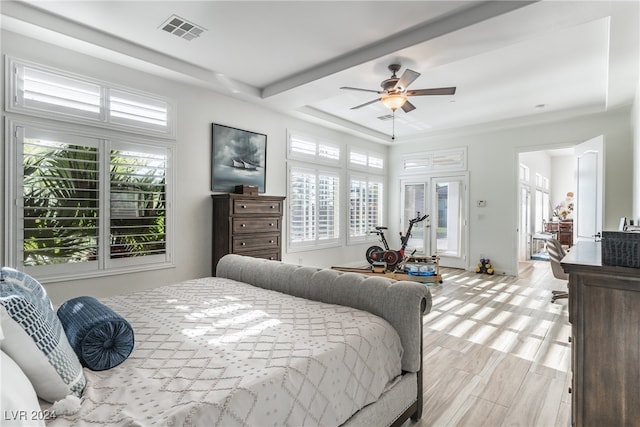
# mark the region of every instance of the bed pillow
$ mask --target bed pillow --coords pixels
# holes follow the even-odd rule
[[[11,427],[26,426],[35,427],[46,425],[43,418],[48,414],[40,409],[37,396],[33,387],[29,380],[12,358],[0,350],[0,406],[2,409],[2,426]]]
[[[67,301],[58,308],[57,314],[63,326],[70,344],[78,357],[82,365],[94,371],[100,371],[110,369],[118,365],[128,358],[134,347],[134,335],[133,330],[129,322],[110,308],[92,297],[82,296]]]
[[[52,403],[62,399],[71,394],[80,397],[86,383],[81,364],[69,343],[60,322],[42,285],[29,275],[4,266],[0,271],[0,322],[4,335],[2,348],[18,365],[30,380],[38,396],[42,399]]]

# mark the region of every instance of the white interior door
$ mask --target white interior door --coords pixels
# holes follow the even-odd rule
[[[603,201],[604,179],[603,175],[604,161],[603,157],[604,149],[604,138],[600,136],[583,143],[574,148],[576,160],[576,187],[574,221],[574,240],[592,240],[596,234],[602,231],[603,223]]]

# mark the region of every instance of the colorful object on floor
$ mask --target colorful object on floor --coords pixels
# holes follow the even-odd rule
[[[493,275],[495,271],[494,270],[490,262],[490,259],[486,258],[481,258],[480,261],[476,267],[476,272],[479,273],[485,273],[491,275]]]

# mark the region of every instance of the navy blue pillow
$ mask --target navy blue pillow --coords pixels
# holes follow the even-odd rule
[[[77,355],[82,365],[94,371],[101,371],[115,367],[127,359],[134,347],[134,332],[129,322],[110,308],[91,296],[81,296],[65,302],[58,308],[57,314],[61,322],[69,342]]]

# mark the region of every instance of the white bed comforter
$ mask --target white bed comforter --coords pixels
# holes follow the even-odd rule
[[[94,372],[85,369],[87,383],[80,412],[76,415],[56,418],[49,425],[138,426],[320,426],[340,425],[361,408],[377,399],[388,384],[401,374],[402,347],[397,333],[385,320],[364,311],[307,300],[222,278],[204,278],[120,297],[101,300],[132,323],[135,333],[135,350],[124,363],[108,371]]]

